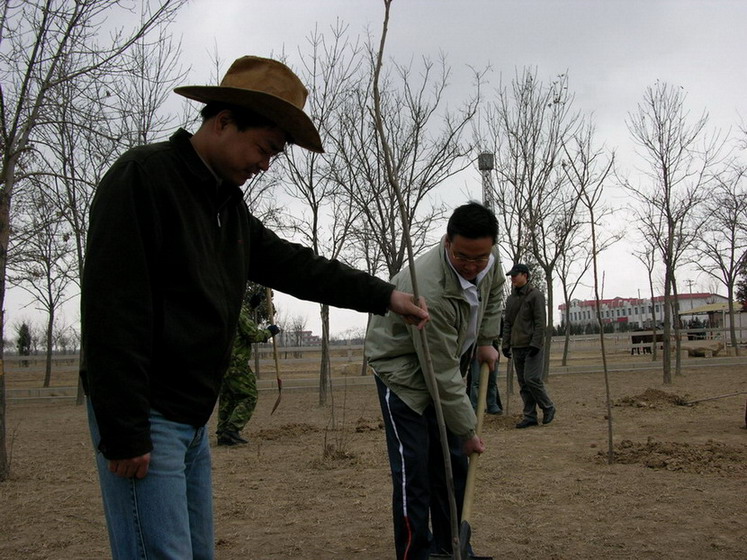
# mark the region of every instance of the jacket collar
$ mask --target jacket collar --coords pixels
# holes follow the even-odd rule
[[[212,188],[217,192],[225,189],[229,198],[235,196],[243,197],[243,193],[239,187],[232,185],[222,184],[212,171],[197,152],[190,141],[192,134],[180,127],[169,139],[170,143],[174,146],[180,156],[185,162],[188,167],[191,174],[201,183]]]
[[[462,287],[456,272],[448,261],[446,254],[446,249],[445,245],[446,237],[444,234],[438,246],[438,255],[442,273],[442,277],[444,280],[444,294],[448,296],[457,297],[462,297]]]
[[[531,289],[531,285],[529,281],[525,285],[520,288],[514,287],[512,289],[515,295],[524,295],[528,294]]]
[[[217,181],[213,174],[193,147],[190,141],[192,134],[180,127],[169,139],[170,143],[174,146],[179,154],[188,166],[190,171],[198,180],[216,185]]]

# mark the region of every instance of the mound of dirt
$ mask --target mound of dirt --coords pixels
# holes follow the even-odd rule
[[[356,422],[354,430],[358,433],[366,432],[379,431],[384,429],[384,424],[382,420],[378,419],[376,420],[359,417]]]
[[[490,430],[494,429],[499,430],[515,429],[516,424],[522,419],[522,415],[518,414],[504,415],[506,414],[494,415],[485,414],[484,419],[484,428]]]
[[[630,440],[624,440],[615,445],[613,452],[615,461],[624,464],[640,464],[649,468],[700,474],[714,474],[730,476],[747,474],[747,446],[731,446],[711,439],[702,444],[695,444],[676,442],[661,442],[650,439],[644,443],[637,443]],[[597,456],[606,460],[607,453],[600,451]]]
[[[684,405],[690,400],[688,395],[681,396],[656,389],[647,388],[643,393],[633,396],[624,397],[614,402],[612,406],[625,406],[641,408],[659,408],[678,405]]]

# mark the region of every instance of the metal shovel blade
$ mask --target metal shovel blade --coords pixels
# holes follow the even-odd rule
[[[459,540],[460,556],[461,560],[494,560],[492,556],[480,556],[468,555],[470,539],[471,539],[471,525],[466,521],[462,521],[460,528]],[[431,554],[428,560],[446,559],[451,560],[455,559],[455,555],[439,554]]]

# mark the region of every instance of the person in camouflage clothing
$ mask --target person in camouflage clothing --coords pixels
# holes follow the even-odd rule
[[[261,302],[262,296],[258,294],[252,297],[249,307],[245,305],[241,309],[236,337],[234,342],[230,364],[222,382],[219,399],[219,417],[217,427],[217,445],[228,445],[245,444],[249,442],[240,436],[241,431],[249,421],[255,409],[258,396],[257,391],[256,376],[250,366],[252,344],[269,340],[281,330],[275,325],[270,325],[266,328],[260,328],[251,318],[250,308],[256,308]]]

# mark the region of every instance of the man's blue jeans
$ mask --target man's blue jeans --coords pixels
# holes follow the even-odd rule
[[[124,479],[109,472],[107,459],[96,449],[97,464],[113,560],[151,559],[166,560],[206,560],[214,558],[214,548],[210,450],[206,427],[197,428],[168,420],[155,410],[151,410],[150,418],[153,447],[148,473],[143,479]],[[98,427],[89,400],[88,415],[93,444],[97,448],[100,439]]]

